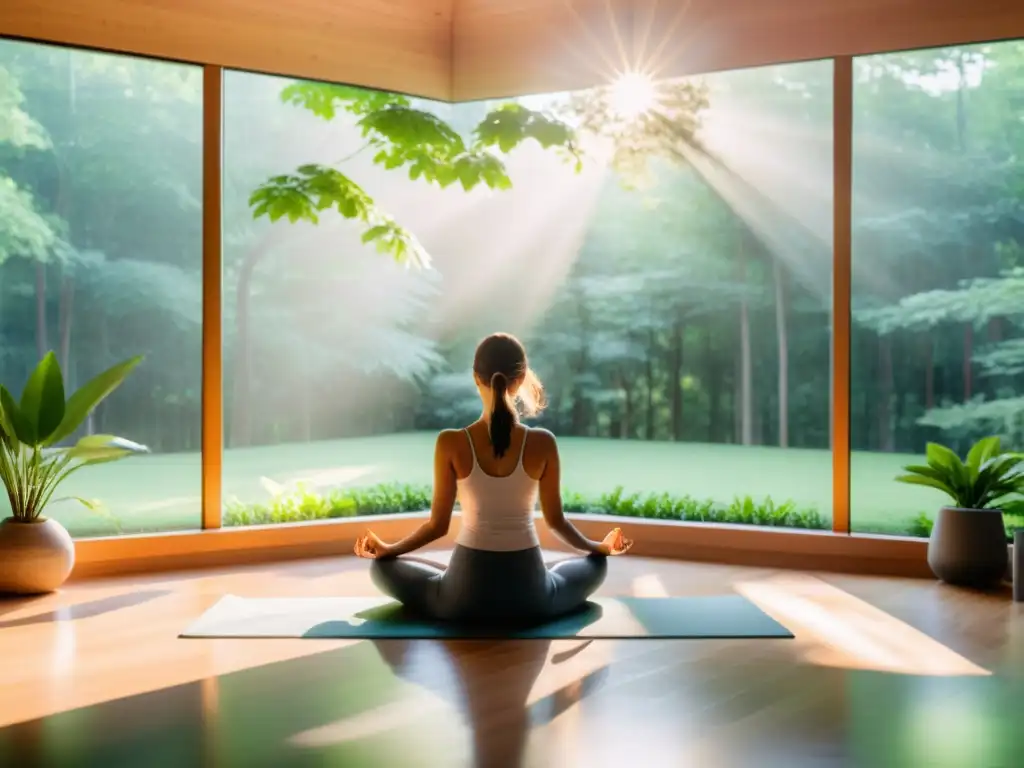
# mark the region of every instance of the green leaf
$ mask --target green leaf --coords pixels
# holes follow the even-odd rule
[[[91,511],[97,511],[102,509],[103,505],[102,501],[94,499],[85,499],[87,498],[72,495],[50,500],[50,504],[55,504],[64,501],[76,501]]]
[[[122,528],[121,521],[114,515],[110,512],[101,500],[85,498],[71,495],[52,500],[51,504],[63,501],[76,501],[91,512],[103,517],[107,519],[118,533],[122,533]]]
[[[249,203],[254,220],[266,216],[272,223],[286,217],[292,224],[302,219],[315,224],[319,221],[318,212],[334,207],[344,218],[368,221],[376,211],[374,201],[361,187],[340,171],[325,165],[307,164],[297,169],[295,174],[276,176],[269,179],[257,188],[250,196]]]
[[[930,487],[949,495],[956,503],[957,499],[957,494],[943,482],[934,478],[920,475],[903,475],[896,478],[898,482],[915,485]]]
[[[120,386],[123,381],[144,358],[137,356],[116,365],[98,375],[77,390],[67,401],[64,417],[59,426],[47,439],[45,444],[52,445],[72,434],[95,407]]]
[[[8,438],[13,440],[17,439],[14,422],[6,409],[4,399],[2,393],[7,390],[0,384],[0,438]],[[11,402],[14,402],[13,397],[10,397],[8,392]]]
[[[4,411],[5,432],[12,435],[20,442],[30,446],[35,445],[35,435],[32,424],[25,418],[13,396],[4,386],[0,384],[0,407]]]
[[[45,442],[60,425],[65,413],[65,397],[62,373],[55,354],[51,351],[44,356],[30,376],[21,396],[20,409],[23,417],[30,425],[36,441],[28,444],[34,447]]]
[[[322,82],[300,81],[284,88],[280,94],[281,102],[295,105],[306,109],[322,119],[330,121],[336,117],[339,108],[356,115],[363,115],[393,105],[409,106],[409,98],[400,94],[384,91],[366,89],[350,86]]]
[[[107,459],[111,460],[125,457],[134,453],[149,453],[149,449],[145,446],[111,435],[92,435],[83,437],[72,447],[64,450],[64,454],[69,458],[86,461],[97,459]]]
[[[937,469],[955,470],[964,468],[960,459],[953,451],[946,447],[936,443],[928,443],[926,447],[926,456],[929,464]]]
[[[949,473],[935,468],[928,465],[908,465],[903,468],[905,473],[916,474],[943,481],[948,480]]]
[[[364,136],[370,136],[387,141],[399,150],[407,149],[430,150],[444,157],[450,158],[465,151],[465,145],[460,134],[439,117],[429,112],[412,108],[408,105],[393,104],[366,114],[357,124],[362,130]]]
[[[579,160],[579,154],[575,144],[575,132],[568,124],[535,111],[516,103],[509,103],[501,106],[487,114],[474,130],[478,147],[496,147],[506,154],[528,140],[534,140],[544,148],[558,147],[567,151],[572,158]]]
[[[974,493],[974,505],[978,508],[987,508],[993,501],[1015,492],[1024,487],[1024,476],[1021,472],[1020,467],[1024,459],[1017,454],[1002,454],[988,459],[982,466],[979,472],[978,479]]]
[[[967,465],[973,469],[976,473],[986,461],[999,454],[1001,450],[1001,443],[998,435],[981,439],[971,448],[967,456]]]

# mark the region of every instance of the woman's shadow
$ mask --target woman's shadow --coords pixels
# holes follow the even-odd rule
[[[398,677],[427,689],[455,707],[472,733],[472,765],[476,768],[509,768],[522,765],[531,728],[544,726],[597,690],[608,672],[604,663],[579,676],[533,703],[529,703],[530,694],[545,666],[553,668],[569,662],[592,644],[592,640],[580,639],[577,645],[549,657],[552,639],[498,640],[460,640],[422,641],[398,640],[372,640],[373,644],[382,659]],[[586,611],[560,621],[575,621],[577,631],[600,619],[600,608],[591,604]],[[456,686],[450,684],[451,677],[438,667],[436,654],[421,653],[426,642],[442,653],[449,669],[454,674]],[[574,632],[564,633],[571,638]]]

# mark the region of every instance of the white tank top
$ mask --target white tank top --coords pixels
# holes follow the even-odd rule
[[[539,546],[534,519],[539,483],[527,474],[523,466],[523,456],[529,431],[524,434],[517,465],[510,475],[500,477],[489,475],[480,467],[471,435],[466,431],[473,457],[473,468],[467,477],[457,481],[457,493],[461,508],[462,525],[457,540],[457,544],[474,549],[489,551],[516,551]]]

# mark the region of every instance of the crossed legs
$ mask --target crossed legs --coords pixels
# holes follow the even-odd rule
[[[461,569],[460,579],[471,581],[499,582],[515,595],[517,604],[526,603],[525,613],[542,620],[556,617],[581,608],[603,582],[607,574],[607,558],[597,555],[566,559],[547,567],[543,579],[516,579],[516,568],[511,568],[506,579],[493,579],[493,572],[474,575],[474,571],[507,566],[506,556],[518,553],[493,553],[471,550]],[[488,606],[501,599],[499,595],[483,594],[445,582],[446,566],[427,560],[413,557],[373,560],[370,571],[373,582],[380,590],[416,613],[442,620],[462,616],[486,615]],[[534,553],[525,550],[527,557],[535,557]],[[491,560],[504,565],[491,566]],[[456,550],[456,556],[467,554]]]

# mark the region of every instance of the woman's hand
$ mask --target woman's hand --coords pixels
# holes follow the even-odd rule
[[[616,528],[609,532],[598,546],[598,553],[607,556],[615,556],[625,554],[633,545],[633,541],[625,537],[620,528]]]
[[[390,556],[392,547],[384,542],[375,534],[371,531],[368,531],[356,540],[354,548],[354,553],[361,558],[372,559],[378,559]]]

